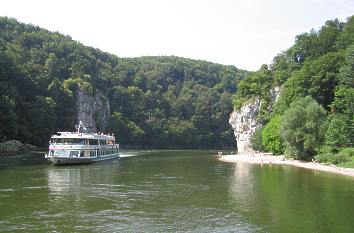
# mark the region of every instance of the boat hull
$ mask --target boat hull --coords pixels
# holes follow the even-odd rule
[[[46,156],[46,160],[47,158],[52,164],[57,165],[77,164],[92,163],[97,162],[114,159],[119,158],[119,154],[111,154],[111,155],[96,157],[68,157],[50,156]]]

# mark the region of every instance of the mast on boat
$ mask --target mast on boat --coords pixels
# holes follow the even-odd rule
[[[78,135],[80,132],[80,127],[82,126],[84,130],[87,130],[83,123],[81,122],[83,121],[80,121],[78,127],[77,126],[77,131]]]

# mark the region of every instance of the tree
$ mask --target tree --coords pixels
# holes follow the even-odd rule
[[[274,116],[270,121],[263,129],[262,132],[262,144],[266,151],[270,151],[274,154],[282,154],[284,151],[283,141],[281,137],[280,136],[280,132],[281,116]]]
[[[15,100],[13,99],[9,96],[1,95],[0,98],[0,112],[1,110],[0,119],[0,141],[18,137],[17,136],[17,127],[18,129],[17,120],[17,116],[15,112],[15,106],[16,108]]]
[[[114,133],[116,135],[119,137],[119,141],[123,144],[127,144],[127,142],[131,143],[131,145],[135,145],[137,144],[133,142],[138,142],[140,141],[136,139],[138,139],[144,135],[144,131],[135,123],[131,121],[120,113],[118,112],[114,112],[110,120],[109,125],[110,128]]]
[[[28,112],[28,119],[30,131],[32,132],[28,140],[31,144],[43,146],[46,146],[51,134],[54,134],[53,130],[55,126],[56,119],[55,110],[55,102],[51,97],[36,96],[30,106]]]
[[[350,16],[352,17],[349,17],[345,25],[344,25],[342,33],[341,33],[337,42],[337,47],[341,48],[339,49],[344,49],[348,46],[353,44],[354,42],[354,16]]]
[[[17,137],[17,131],[18,127],[16,109],[17,102],[16,98],[17,94],[17,90],[11,82],[13,78],[18,75],[14,72],[14,65],[12,60],[6,55],[5,48],[5,44],[0,39],[0,141],[15,138]]]
[[[252,133],[251,137],[250,138],[251,148],[255,151],[263,151],[265,150],[262,143],[262,128],[259,129]]]
[[[283,138],[285,145],[285,155],[302,160],[310,160],[315,155],[317,151],[323,143],[325,130],[324,127],[326,120],[326,111],[311,97],[307,96],[307,97],[296,99],[285,112],[281,122],[281,137]]]
[[[234,144],[231,128],[228,124],[228,118],[232,110],[231,95],[235,93],[238,83],[250,72],[241,70],[233,66],[226,66],[204,61],[188,59],[171,56],[164,56],[133,58],[121,58],[81,44],[70,37],[18,22],[14,19],[0,16],[0,140],[17,139],[25,143],[42,144],[51,132],[58,130],[72,130],[77,120],[76,96],[77,88],[94,96],[99,93],[108,97],[110,113],[108,131],[119,133],[118,138],[124,145],[175,146],[186,145],[201,146],[230,146]]]
[[[339,73],[339,85],[336,87],[334,100],[331,105],[332,111],[345,114],[349,116],[353,116],[354,112],[354,44],[346,48],[345,54],[345,58],[344,63],[341,67]]]
[[[340,114],[333,114],[327,130],[325,136],[325,145],[330,147],[332,148],[332,152],[339,152],[340,148],[352,146],[351,143],[352,138],[351,129],[350,123],[351,121],[346,115]]]

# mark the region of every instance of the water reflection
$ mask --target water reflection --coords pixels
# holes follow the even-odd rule
[[[232,198],[237,204],[239,206],[243,208],[248,208],[248,204],[253,197],[255,193],[254,181],[255,177],[254,176],[254,172],[252,172],[252,168],[253,167],[248,164],[242,163],[236,163],[235,162],[233,175],[230,177],[229,184],[229,190]]]
[[[70,168],[70,169],[66,168],[60,169],[62,168],[51,168],[51,169],[47,171],[48,178],[48,182],[49,190],[57,194],[62,195],[70,191],[71,188],[74,187],[80,186],[81,180],[80,169],[78,168],[74,169]]]
[[[354,226],[352,219],[353,209],[347,207],[354,206],[354,183],[352,179],[346,179],[330,174],[315,174],[303,169],[278,166],[222,163],[213,156],[206,156],[204,152],[162,152],[153,152],[147,156],[140,156],[125,158],[115,161],[87,165],[58,167],[47,164],[44,159],[28,166],[16,163],[17,157],[13,158],[12,166],[6,165],[6,169],[0,169],[0,232],[167,232],[322,232],[353,232]]]
[[[111,183],[113,178],[112,174],[118,169],[118,161],[109,163],[93,164],[77,166],[67,166],[63,167],[53,166],[48,167],[46,171],[48,179],[49,195],[60,196],[71,195],[75,195],[79,196],[83,188],[93,183]]]

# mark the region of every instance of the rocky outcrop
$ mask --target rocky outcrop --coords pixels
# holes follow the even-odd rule
[[[77,116],[78,122],[81,121],[90,132],[105,131],[107,128],[108,121],[110,114],[109,102],[107,98],[102,94],[98,92],[95,94],[89,94],[78,88],[76,91],[76,100]]]
[[[29,144],[24,144],[19,141],[15,140],[12,140],[1,143],[0,144],[0,153],[5,154],[16,154],[31,151],[37,150],[38,148]]]
[[[237,142],[238,153],[254,153],[250,145],[250,138],[253,133],[258,129],[263,126],[257,121],[261,104],[260,98],[254,98],[245,102],[242,107],[238,110],[234,110],[230,115],[229,122],[233,128],[235,137]],[[277,100],[281,92],[282,87],[276,86],[270,90],[270,94],[271,102],[267,108],[269,112],[273,111],[273,105]]]
[[[277,86],[273,87],[270,91],[270,92],[272,103],[275,103],[280,95],[281,92],[283,88],[282,87],[284,86]]]
[[[257,118],[259,113],[260,101],[257,97],[252,100],[247,101],[239,110],[233,111],[229,118],[229,122],[233,128],[235,137],[237,142],[238,153],[249,153],[253,152],[250,146],[250,137],[252,134],[254,132],[262,126],[257,122]]]
[[[277,86],[273,87],[270,91],[271,103],[268,107],[268,111],[271,112],[273,111],[273,108],[274,104],[278,99],[282,90],[282,86]]]

